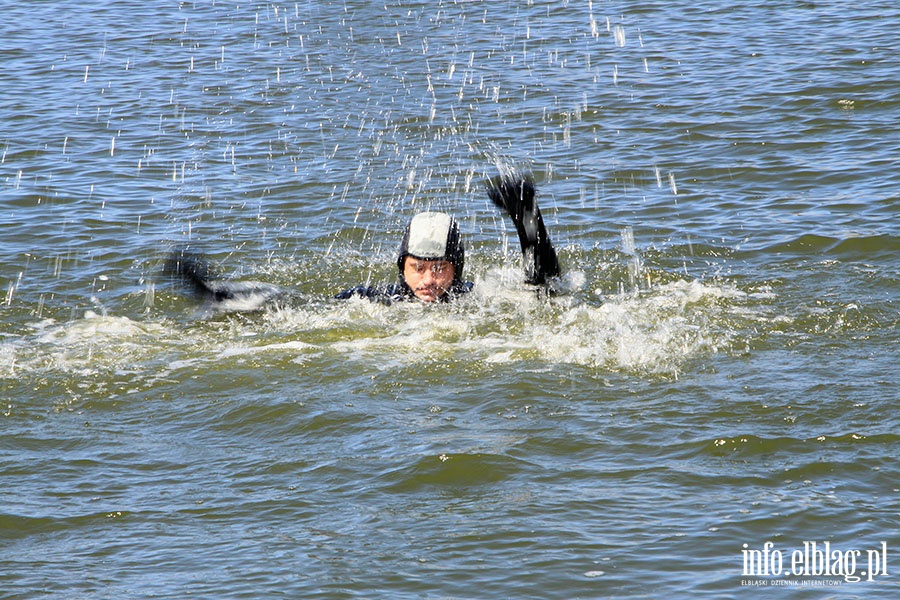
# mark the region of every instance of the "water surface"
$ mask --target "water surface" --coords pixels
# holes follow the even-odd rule
[[[30,2],[7,5],[0,35],[0,586],[10,597],[601,598],[601,597],[894,597],[898,547],[898,9],[892,2]],[[362,282],[388,282],[406,220],[419,209],[449,210],[461,219],[474,294],[451,306],[386,305],[332,300],[333,293]],[[563,268],[563,294],[546,299],[522,287],[514,232],[490,204],[482,185],[500,162],[532,170]],[[186,243],[208,254],[228,277],[254,279],[292,289],[292,302],[255,314],[205,315],[194,299],[158,275],[167,250]],[[835,576],[746,574],[744,553],[770,543],[787,558],[807,542],[860,556],[855,575],[867,569],[869,552],[887,548],[887,574]]]

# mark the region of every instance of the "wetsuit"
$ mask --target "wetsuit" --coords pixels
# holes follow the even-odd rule
[[[362,297],[377,302],[388,304],[399,302],[416,300],[415,296],[406,284],[397,283],[383,286],[357,286],[343,291],[334,297],[338,299],[349,299],[355,297]],[[474,282],[454,282],[453,286],[440,298],[440,302],[448,302],[471,291],[474,286]]]

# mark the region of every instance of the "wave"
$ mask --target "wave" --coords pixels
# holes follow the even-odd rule
[[[866,260],[895,259],[900,251],[900,236],[885,234],[838,237],[815,234],[804,234],[786,241],[780,241],[749,253],[755,255],[763,254],[772,255],[822,255],[835,258],[841,258],[853,260]]]
[[[6,540],[29,537],[37,534],[43,534],[78,529],[96,528],[99,522],[106,520],[126,517],[129,513],[122,511],[107,511],[80,515],[66,516],[30,516],[8,513],[0,513],[0,532]]]
[[[527,461],[500,454],[478,453],[455,453],[436,456],[423,456],[410,466],[405,466],[392,470],[383,476],[393,491],[407,492],[426,487],[434,487],[446,489],[465,489],[471,487],[495,484],[500,481],[515,477],[524,471],[532,470],[536,467]]]
[[[866,435],[854,432],[835,435],[820,435],[815,437],[797,438],[788,436],[766,437],[749,434],[720,437],[696,443],[696,449],[700,452],[717,456],[739,454],[747,456],[785,452],[797,457],[805,452],[814,453],[818,460],[820,451],[824,448],[845,448],[849,446],[868,447],[886,445],[895,445],[900,443],[900,435],[892,434],[884,434]]]

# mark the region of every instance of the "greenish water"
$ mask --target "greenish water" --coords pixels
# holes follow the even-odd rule
[[[658,3],[316,2],[240,5],[210,1],[159,4],[40,2],[9,4],[0,36],[0,391],[0,588],[4,597],[161,598],[514,598],[699,597],[894,598],[898,564],[898,331],[900,179],[896,173],[900,13],[893,2]],[[460,217],[474,293],[447,307],[332,300],[332,294],[357,283],[390,281],[401,229],[414,211],[448,209]],[[515,235],[482,190],[498,159],[534,170],[541,204],[565,270],[562,294],[546,299],[522,288]],[[168,249],[187,243],[207,253],[229,277],[265,281],[293,290],[292,302],[257,314],[211,315],[158,275]],[[837,553],[827,575],[805,556],[812,543]],[[764,567],[784,559],[780,576],[746,572],[766,548]]]

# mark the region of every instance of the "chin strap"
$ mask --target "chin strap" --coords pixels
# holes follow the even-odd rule
[[[535,186],[532,176],[516,172],[509,172],[493,178],[487,182],[488,195],[495,205],[505,210],[511,218],[516,228],[523,256],[527,284],[543,285],[547,283],[548,278],[558,277],[561,272],[556,253],[547,232],[538,206],[535,200]]]

